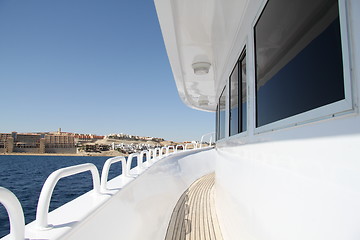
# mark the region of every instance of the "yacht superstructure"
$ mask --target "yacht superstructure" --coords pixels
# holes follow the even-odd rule
[[[179,151],[175,148],[161,149],[140,153],[147,156],[146,164],[139,161],[138,166],[130,171],[124,159],[112,159],[107,163],[109,168],[112,162],[122,161],[126,170],[122,175],[108,182],[105,171],[101,180],[94,174],[94,190],[49,213],[45,209],[36,221],[25,227],[25,239],[165,239],[173,211],[181,197],[191,184],[201,177],[214,172],[214,203],[222,239],[292,240],[299,239],[360,239],[360,199],[360,118],[359,114],[360,50],[360,0],[231,0],[224,1],[206,0],[154,0],[165,44],[180,97],[188,106],[200,110],[216,112],[216,147]],[[81,170],[71,168],[54,173],[53,184],[59,178]],[[87,172],[92,166],[80,166]],[[12,200],[6,199],[12,207]],[[11,233],[6,239],[16,235]]]
[[[360,213],[359,149],[360,139],[359,97],[360,29],[359,24],[360,2],[355,0],[287,1],[283,0],[253,1],[166,1],[156,0],[156,4],[169,57],[181,98],[189,106],[198,109],[217,112],[217,129],[215,181],[217,211],[222,232],[225,239],[358,239],[360,235],[358,225]],[[198,62],[207,62],[210,66],[207,74],[198,75],[193,65]]]

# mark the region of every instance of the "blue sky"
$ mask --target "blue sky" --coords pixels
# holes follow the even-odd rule
[[[60,126],[63,131],[94,134],[125,133],[144,136],[163,137],[170,140],[193,140],[200,139],[201,135],[214,130],[214,114],[190,109],[183,104],[178,95],[164,45],[153,1],[135,0],[63,0],[59,1],[39,0],[24,1],[2,0],[0,4],[0,132],[15,132],[56,131]]]

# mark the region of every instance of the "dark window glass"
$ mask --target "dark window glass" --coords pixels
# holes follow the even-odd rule
[[[261,126],[323,106],[336,102],[345,98],[344,89],[343,69],[338,7],[337,0],[269,0],[255,27],[256,69],[256,84],[257,91],[256,101],[257,127]]]
[[[239,114],[240,112],[239,105],[239,64],[238,61],[230,76],[230,80],[229,84],[230,88],[230,97],[229,95],[230,103],[229,101],[230,109],[230,126],[229,130],[230,132],[230,136],[236,134],[240,132],[239,125]]]
[[[242,132],[246,131],[247,127],[247,112],[246,103],[247,105],[246,96],[246,65],[245,50],[244,50],[236,64],[230,76],[229,81],[230,91],[230,95],[229,99],[231,108],[230,109],[230,128],[229,130],[230,136]]]
[[[241,90],[241,132],[243,132],[247,130],[247,101],[246,74],[246,57],[245,50],[240,58],[240,62],[239,67],[240,65],[240,72],[239,76],[240,76],[241,87],[240,92]]]
[[[225,92],[226,87],[225,87],[219,99],[219,139],[221,139],[225,137],[225,120],[226,96],[226,90]]]
[[[217,105],[216,112],[216,122],[215,120],[216,124],[215,128],[216,130],[216,140],[219,140],[219,105]]]

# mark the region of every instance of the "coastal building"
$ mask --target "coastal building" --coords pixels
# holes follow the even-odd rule
[[[80,134],[74,133],[76,134],[73,134],[76,143],[83,142],[92,142],[96,140],[99,140],[104,139],[104,136],[100,136],[92,134]]]
[[[66,135],[57,132],[53,133],[21,133],[14,132],[10,133],[0,133],[0,153],[76,153],[75,141],[74,134],[70,135],[66,134]]]
[[[50,132],[24,133],[19,133],[15,132],[9,133],[0,133],[0,153],[56,153],[73,154],[77,153],[78,149],[91,152],[114,150],[118,150],[125,153],[130,153],[147,149],[153,147],[158,147],[163,146],[159,143],[165,140],[163,138],[145,137],[126,134],[111,134],[107,136],[100,136],[92,134],[82,134],[66,132],[62,132],[60,127],[58,131]],[[140,143],[120,144],[108,144],[105,142],[96,142],[103,139],[112,139],[138,141]],[[142,143],[142,141],[152,141],[158,143]]]
[[[49,135],[45,135],[45,152],[48,153],[76,153],[75,140],[74,135],[50,134]]]
[[[0,133],[0,153],[11,152],[13,151],[13,139],[12,134],[8,133]]]
[[[11,134],[5,133],[0,133],[0,151],[2,151],[2,149],[5,149],[6,144],[6,140],[7,141],[10,136],[11,138]]]
[[[110,134],[106,136],[105,137],[105,138],[112,139],[119,139],[132,140],[151,141],[155,141],[160,142],[165,140],[162,138],[148,137],[138,136],[126,134],[121,133],[119,134]]]
[[[10,152],[29,153],[41,153],[40,150],[40,140],[42,136],[42,135],[34,133],[22,133],[12,132],[11,135],[13,139],[13,151]],[[10,147],[9,145],[8,150]]]

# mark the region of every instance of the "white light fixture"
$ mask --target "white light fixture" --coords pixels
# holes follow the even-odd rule
[[[201,95],[198,100],[199,107],[200,106],[207,106],[209,103],[207,96],[205,96]]]
[[[195,62],[197,63],[193,63],[192,65],[193,71],[194,69],[194,74],[199,75],[203,75],[208,73],[211,65],[209,62]]]

